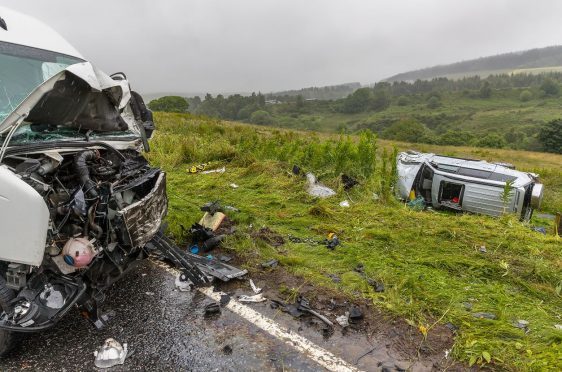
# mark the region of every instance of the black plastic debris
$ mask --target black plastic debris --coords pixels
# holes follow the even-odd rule
[[[232,347],[230,345],[226,345],[222,348],[222,352],[226,355],[231,355],[233,351]]]
[[[361,263],[360,263],[354,268],[354,272],[355,271],[361,274],[364,274],[364,265]]]
[[[206,253],[217,247],[225,238],[227,236],[223,235],[216,235],[204,241],[202,245],[201,246],[202,252]]]
[[[285,312],[296,318],[299,318],[307,313],[314,316],[320,320],[329,327],[333,327],[334,324],[327,318],[311,308],[310,303],[308,299],[302,296],[298,296],[296,302],[292,304],[285,304],[284,302],[277,300],[272,300],[272,308],[277,308],[284,312]]]
[[[275,259],[271,259],[271,260],[264,262],[261,265],[261,267],[265,269],[268,268],[274,268],[278,266],[278,260]]]
[[[229,303],[231,298],[230,295],[226,294],[222,294],[220,299],[219,302],[220,306],[224,307],[225,306]]]
[[[363,319],[364,317],[364,315],[362,311],[359,307],[354,305],[354,306],[351,307],[349,313],[349,321],[352,323],[356,323]]]
[[[215,302],[214,302],[206,305],[204,311],[205,309],[205,316],[211,316],[220,313],[220,307],[219,303]]]
[[[343,184],[344,190],[348,191],[354,187],[355,186],[359,184],[359,182],[355,179],[345,174],[342,174],[341,179]]]
[[[299,175],[301,172],[301,170],[299,166],[295,165],[293,165],[292,172],[295,175]]]
[[[223,208],[218,199],[217,201],[204,203],[204,205],[200,207],[200,211],[207,212],[211,215],[213,215],[218,212],[223,212]]]
[[[338,246],[340,245],[340,241],[336,234],[330,234],[328,238],[326,239],[325,239],[324,243],[328,249],[333,250]]]
[[[385,287],[383,283],[370,278],[367,279],[370,286],[374,288],[375,292],[383,292],[385,291]]]

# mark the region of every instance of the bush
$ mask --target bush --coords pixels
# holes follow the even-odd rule
[[[480,147],[497,148],[503,148],[507,145],[505,138],[496,133],[488,133],[488,134],[476,142],[476,146]]]
[[[562,119],[556,119],[547,123],[540,129],[539,133],[538,138],[542,145],[545,151],[550,152],[562,154]]]
[[[492,89],[488,81],[485,81],[481,88],[480,87],[479,96],[481,98],[490,98],[492,93]]]
[[[559,93],[560,88],[559,87],[558,83],[549,78],[546,78],[543,82],[540,87],[540,89],[545,95],[550,96],[557,96]]]
[[[187,100],[183,97],[177,96],[166,96],[151,101],[148,105],[149,108],[154,111],[158,111],[178,113],[184,113],[188,112],[189,104]]]
[[[437,108],[441,106],[441,102],[439,98],[436,96],[431,96],[427,102],[427,106],[428,108],[433,109]]]
[[[532,93],[528,90],[524,90],[520,93],[519,97],[520,101],[525,102],[526,102],[530,101],[533,97]]]
[[[409,101],[407,97],[403,96],[400,96],[397,101],[397,105],[400,106],[405,106],[409,105]]]
[[[269,112],[262,110],[258,110],[254,112],[253,112],[250,117],[250,121],[255,124],[264,125],[271,124],[272,122],[272,118]]]
[[[384,138],[400,141],[409,142],[426,142],[428,139],[428,130],[424,125],[417,121],[413,119],[405,119],[394,123],[391,126],[384,130],[382,134]]]

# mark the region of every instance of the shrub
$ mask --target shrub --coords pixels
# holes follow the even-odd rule
[[[410,103],[409,102],[408,98],[404,96],[400,96],[397,101],[397,105],[400,106],[406,106]]]
[[[503,148],[506,146],[506,142],[505,138],[496,133],[489,133],[476,142],[476,146],[480,147],[497,148]]]
[[[532,93],[528,90],[524,90],[520,93],[519,97],[520,101],[525,102],[529,101],[533,98]]]
[[[175,96],[166,96],[151,101],[148,105],[149,108],[154,111],[172,112],[177,113],[184,113],[188,112],[189,104],[187,100],[183,97]]]
[[[273,123],[272,122],[272,118],[269,112],[262,110],[258,110],[254,112],[253,112],[250,117],[250,121],[255,124],[264,125]]]
[[[556,119],[547,123],[540,129],[538,137],[539,140],[543,146],[544,150],[548,152],[558,153],[562,154],[562,119]]]
[[[441,102],[439,98],[436,96],[431,96],[427,102],[427,106],[428,108],[433,109],[437,108],[441,106]]]

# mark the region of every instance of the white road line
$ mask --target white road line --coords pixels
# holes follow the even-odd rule
[[[300,335],[283,329],[280,325],[271,319],[266,317],[248,306],[241,303],[232,298],[225,307],[234,313],[268,333],[279,340],[287,344],[328,370],[338,372],[346,372],[359,371],[359,369]],[[224,293],[222,292],[215,292],[211,286],[204,288],[197,288],[201,293],[218,302]],[[170,273],[175,275],[179,275],[179,271],[168,266],[163,265],[157,265],[164,268]]]

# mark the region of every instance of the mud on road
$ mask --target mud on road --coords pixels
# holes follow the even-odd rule
[[[129,353],[124,365],[109,369],[116,371],[147,370],[232,371],[272,371],[281,370],[318,371],[324,368],[285,342],[272,336],[228,309],[222,308],[221,313],[211,317],[205,317],[204,306],[213,301],[199,291],[179,292],[174,288],[175,277],[159,263],[146,261],[130,272],[108,292],[104,310],[114,314],[106,328],[99,332],[75,311],[71,311],[56,327],[44,333],[25,335],[20,346],[0,363],[0,370],[84,371],[95,370],[93,354],[109,336],[128,345]],[[435,332],[436,338],[420,344],[420,337],[409,326],[385,318],[369,311],[361,327],[343,331],[338,325],[330,336],[322,332],[322,323],[314,318],[296,319],[271,307],[269,302],[247,305],[275,322],[285,331],[299,334],[360,370],[372,371],[409,369],[414,370],[444,369],[448,361],[444,360],[444,350],[452,344],[450,334]],[[283,271],[254,278],[258,286],[263,286],[266,296],[276,296],[274,284],[280,280],[291,281],[289,277],[279,278]],[[225,285],[218,289],[230,294],[233,302],[238,294],[252,294],[247,279]],[[323,315],[330,312],[325,306],[329,296],[322,300],[322,294],[312,302]]]

